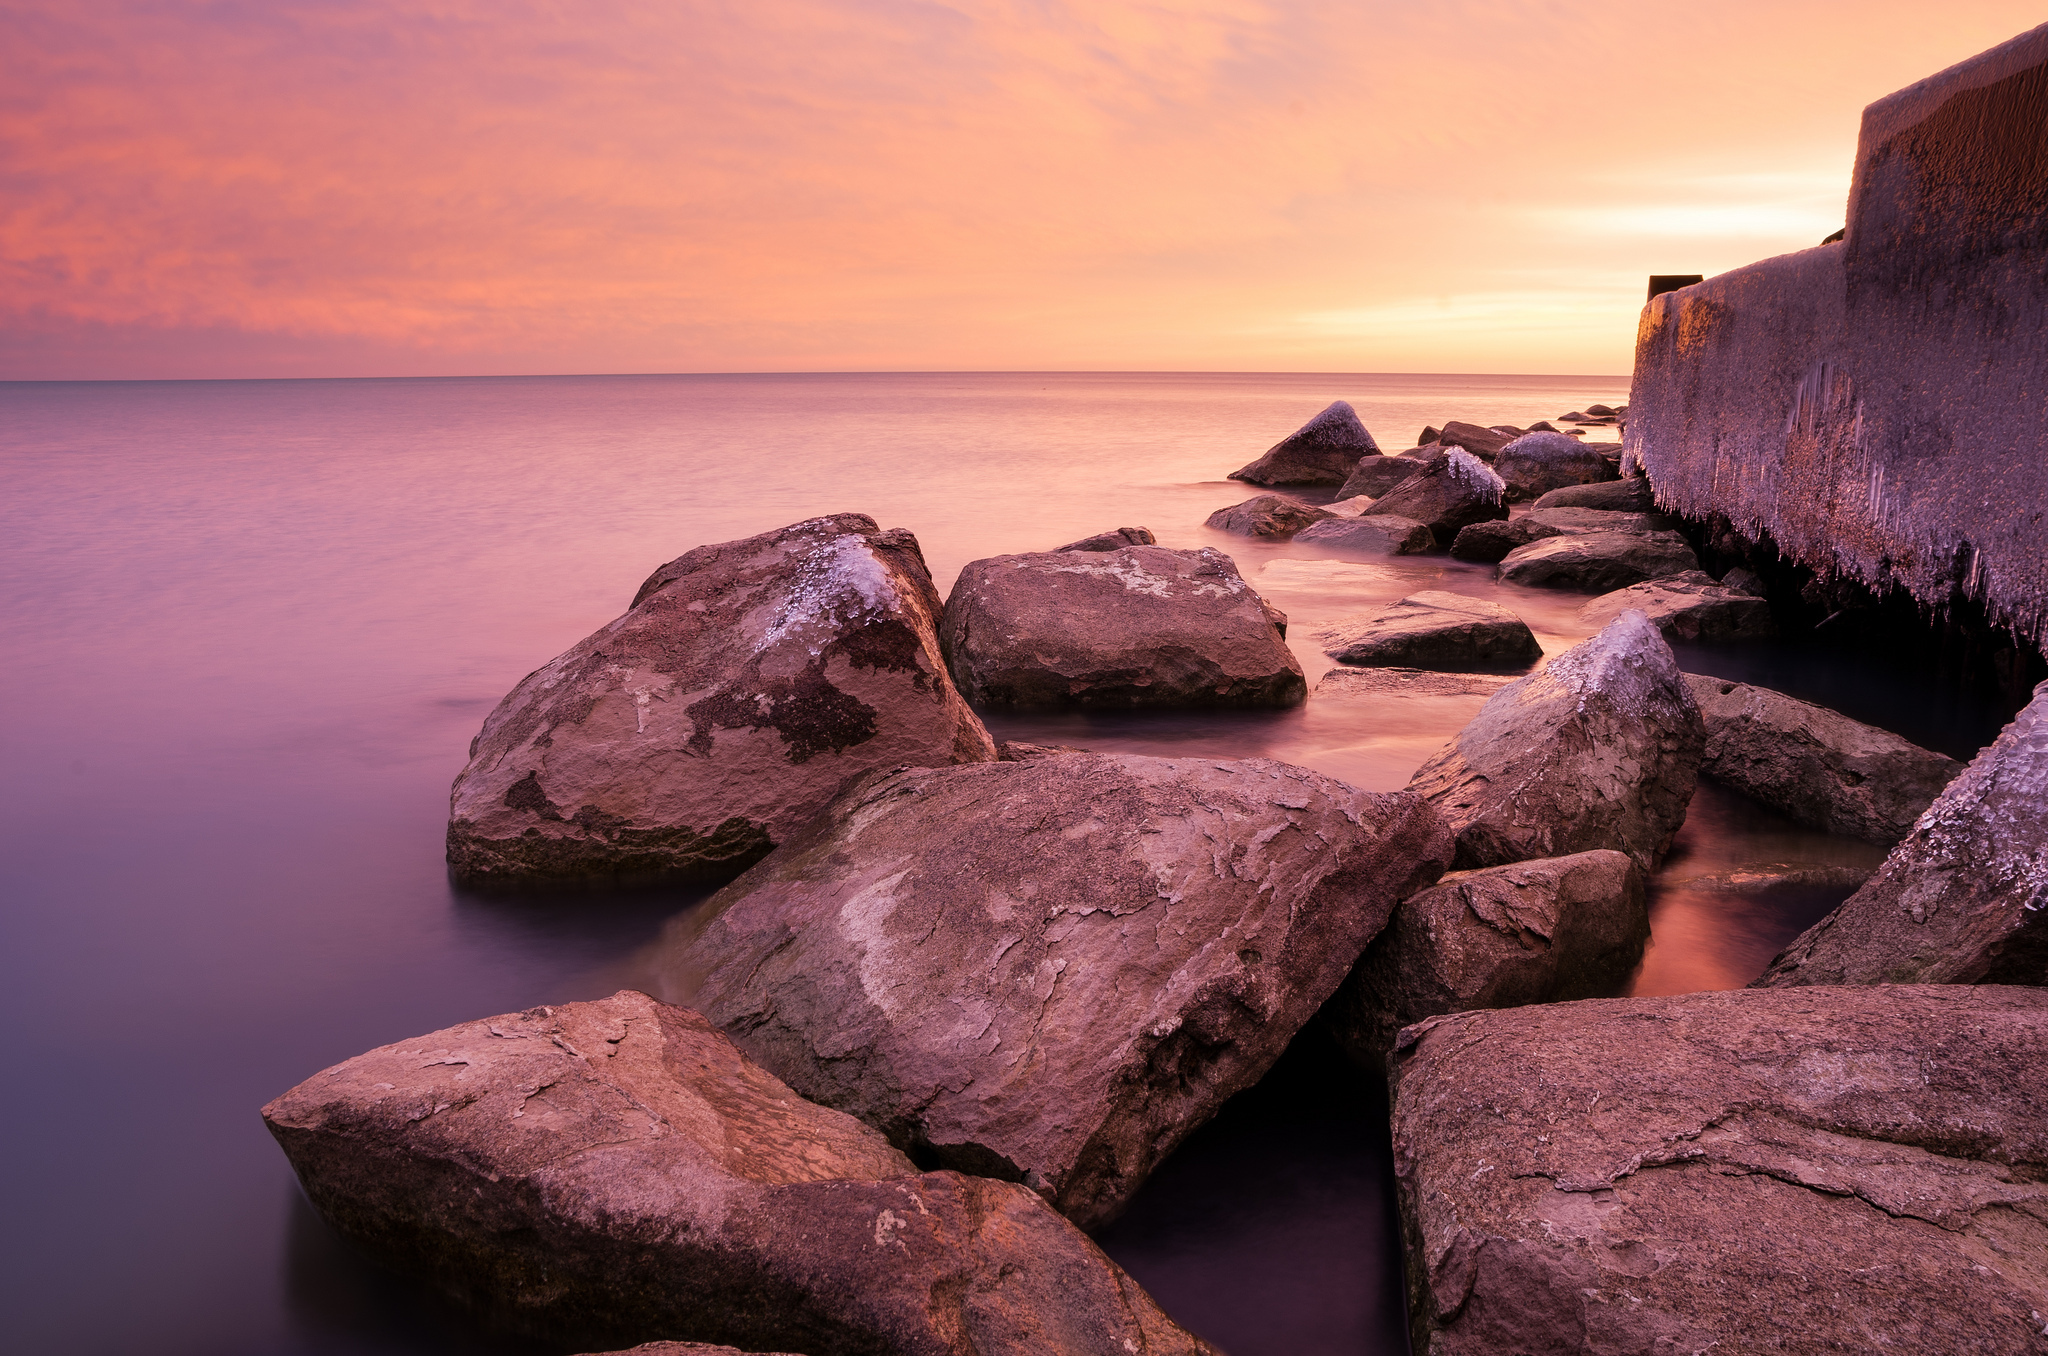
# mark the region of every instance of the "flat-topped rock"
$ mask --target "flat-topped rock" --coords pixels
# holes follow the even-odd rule
[[[1842,983],[2048,984],[2048,758],[2048,692],[2038,688],[2032,702],[1933,801],[1871,879],[1835,911],[1794,940],[1755,984],[1768,987]]]
[[[1435,590],[1418,593],[1366,617],[1350,620],[1317,633],[1326,654],[1344,664],[1454,670],[1523,668],[1541,657],[1542,648],[1525,622],[1504,606],[1486,600]]]
[[[487,718],[452,789],[446,852],[455,875],[474,880],[567,879],[618,874],[718,879],[734,875],[815,813],[851,775],[872,767],[991,760],[994,744],[947,676],[936,633],[940,604],[914,538],[856,513],[814,519],[747,539],[698,548],[661,567],[642,586],[629,611],[522,680]]]
[[[1459,529],[1476,522],[1507,518],[1509,511],[1503,496],[1505,486],[1484,463],[1462,448],[1451,448],[1428,457],[1418,472],[1387,491],[1365,510],[1365,516],[1394,515],[1426,524],[1439,541],[1451,541]]]
[[[1692,571],[1606,593],[1586,605],[1578,614],[1580,622],[1600,627],[1624,610],[1640,610],[1654,622],[1668,639],[1707,643],[1731,643],[1773,639],[1777,633],[1769,602],[1742,589],[1725,587],[1702,572]]]
[[[1471,524],[1461,529],[1451,543],[1450,554],[1457,559],[1488,563],[1497,562],[1513,550],[1530,542],[1562,534],[1559,529],[1525,517],[1495,520]]]
[[[1210,549],[1179,551],[1140,545],[1102,553],[1043,553],[995,557],[971,562],[963,570],[944,611],[940,635],[951,674],[969,700],[1002,707],[1277,706],[1297,703],[1306,695],[1305,675],[1280,636],[1278,623],[1226,554]]]
[[[1316,684],[1317,695],[1358,698],[1407,697],[1488,697],[1514,680],[1510,675],[1384,667],[1367,668],[1348,667],[1328,670]]]
[[[1489,428],[1465,422],[1453,420],[1447,422],[1434,441],[1449,447],[1461,447],[1483,461],[1491,462],[1512,439],[1511,435]]]
[[[1586,507],[1548,506],[1539,503],[1531,508],[1526,516],[1529,521],[1553,528],[1563,534],[1672,532],[1677,528],[1677,521],[1669,516],[1651,512],[1642,513]]]
[[[1340,500],[1363,495],[1377,498],[1420,471],[1415,459],[1401,456],[1363,456],[1344,481],[1338,493]]]
[[[1606,593],[1654,579],[1699,570],[1699,562],[1688,544],[1675,533],[1590,532],[1549,537],[1515,549],[1502,559],[1498,568],[1501,581],[1523,586]]]
[[[1053,549],[1061,552],[1070,551],[1105,552],[1133,545],[1156,545],[1154,534],[1145,527],[1123,527],[1072,542]]]
[[[1412,1345],[1418,1356],[1489,1356],[1512,1352],[2040,1352],[2048,1300],[2048,993],[2026,988],[1915,986],[1743,991],[1529,1006],[1435,1017],[1404,1033],[1395,1075],[1394,1160],[1407,1245]]]
[[[1305,527],[1334,516],[1326,510],[1309,506],[1283,496],[1267,494],[1215,511],[1205,521],[1205,525],[1214,529],[1257,538],[1288,539]]]
[[[1625,981],[1640,959],[1650,928],[1642,874],[1626,853],[1602,850],[1452,874],[1402,902],[1325,1012],[1341,1044],[1368,1067],[1382,1068],[1402,1027],[1440,1013],[1561,1001],[1609,994]]]
[[[264,1117],[323,1219],[368,1255],[484,1313],[500,1326],[588,1346],[661,1337],[767,1351],[969,1354],[1206,1352],[1075,1228],[1022,1186],[948,1172],[921,1172],[873,1130],[851,1117],[807,1102],[741,1054],[697,1013],[624,991],[607,1000],[539,1008],[461,1025],[371,1051],[316,1075],[264,1107]]]
[[[1518,437],[1503,446],[1493,461],[1493,468],[1507,485],[1509,498],[1528,501],[1563,486],[1615,480],[1618,473],[1605,457],[1576,439],[1554,432],[1537,432]]]
[[[1341,981],[1401,897],[1434,881],[1449,862],[1450,839],[1438,816],[1415,796],[1369,794],[1308,770],[1269,761],[1073,754],[983,767],[986,775],[956,778],[950,769],[914,769],[858,783],[796,840],[711,900],[693,933],[662,958],[662,968],[696,986],[685,994],[753,1056],[808,1097],[858,1116],[913,1152],[964,1170],[1026,1182],[1087,1228],[1110,1220],[1176,1143],[1262,1074]]]
[[[1436,804],[1458,837],[1457,868],[1468,869],[1607,848],[1627,852],[1645,872],[1655,867],[1683,820],[1695,786],[1705,737],[1699,710],[1666,641],[1642,613],[1627,612],[1590,639],[1494,694],[1473,721],[1416,772],[1408,787]]]
[[[1707,727],[1702,773],[1801,823],[1837,835],[1890,844],[1901,840],[1945,787],[1963,771],[1963,764],[1888,732],[1766,688],[1690,673],[1686,678]]]
[[[1548,491],[1535,501],[1534,507],[1541,509],[1560,508],[1579,508],[1603,511],[1654,513],[1657,507],[1653,489],[1648,480],[1639,476],[1625,479],[1613,479],[1597,483],[1565,486]]]
[[[1366,511],[1354,516],[1329,516],[1300,531],[1292,540],[1304,544],[1317,544],[1349,550],[1392,555],[1424,554],[1436,550],[1436,538],[1427,525],[1412,519],[1390,514],[1373,514],[1368,505]]]
[[[1337,400],[1294,433],[1277,443],[1258,459],[1231,474],[1228,478],[1266,485],[1341,485],[1352,472],[1359,459],[1381,451],[1348,402]]]

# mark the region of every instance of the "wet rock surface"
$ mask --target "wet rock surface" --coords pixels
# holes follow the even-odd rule
[[[940,630],[945,657],[960,691],[971,700],[1001,707],[1092,706],[1274,706],[1298,703],[1306,693],[1305,675],[1280,637],[1275,620],[1226,555],[1211,549],[1184,551],[1144,545],[1102,553],[1042,553],[994,557],[967,564],[946,605]]]
[[[1452,874],[1402,902],[1325,1012],[1340,1042],[1368,1067],[1382,1067],[1402,1026],[1447,1012],[1563,1001],[1612,993],[1639,961],[1650,930],[1643,877],[1633,860],[1621,852],[1601,850]]]
[[[1512,1352],[1905,1351],[2040,1352],[2048,1296],[2048,994],[2033,989],[1914,986],[1745,991],[1534,1006],[1436,1017],[1406,1033],[1396,1069],[1395,1156],[1407,1246],[1413,1350],[1433,1356]]]
[[[1360,495],[1378,497],[1418,472],[1419,468],[1413,459],[1402,456],[1364,456],[1347,476],[1338,492],[1340,498],[1349,498]]]
[[[1477,522],[1506,518],[1510,514],[1504,499],[1504,484],[1485,464],[1463,449],[1454,448],[1430,456],[1417,473],[1389,490],[1364,511],[1367,516],[1387,514],[1411,519],[1426,524],[1439,541],[1449,542],[1461,528]]]
[[[1949,757],[1920,747],[1892,733],[1765,688],[1689,673],[1686,678],[1706,723],[1707,741],[1701,772],[1803,824],[1835,834],[1884,843],[1897,843],[1964,766]]]
[[[1597,483],[1566,486],[1551,490],[1536,499],[1534,508],[1559,508],[1570,507],[1609,511],[1651,513],[1657,510],[1652,484],[1642,476],[1625,479],[1612,479]]]
[[[1369,507],[1357,516],[1327,517],[1300,531],[1293,539],[1298,543],[1323,545],[1350,550],[1393,555],[1425,554],[1436,549],[1437,539],[1428,526],[1416,520],[1395,515],[1373,513]]]
[[[1526,516],[1476,523],[1460,529],[1450,546],[1450,553],[1454,558],[1487,563],[1498,562],[1515,549],[1536,540],[1561,535],[1560,529],[1535,520]]]
[[[1588,532],[1546,538],[1512,550],[1498,565],[1501,581],[1523,586],[1605,593],[1662,577],[1698,570],[1700,564],[1689,546],[1676,533]]]
[[[1525,622],[1501,604],[1434,589],[1413,595],[1370,616],[1344,622],[1317,634],[1326,654],[1344,664],[1463,670],[1494,670],[1525,667],[1541,657],[1541,646]]]
[[[1509,498],[1520,500],[1534,499],[1560,487],[1615,480],[1619,473],[1604,457],[1578,440],[1555,432],[1536,432],[1509,441],[1493,460],[1493,468],[1507,485]]]
[[[1381,451],[1349,403],[1341,400],[1332,403],[1300,429],[1272,447],[1257,460],[1230,474],[1228,478],[1266,485],[1342,485],[1362,458]]]
[[[1326,510],[1312,507],[1278,495],[1262,495],[1216,511],[1206,519],[1205,525],[1214,529],[1257,538],[1286,539],[1308,526],[1333,516]]]
[[[1764,599],[1740,589],[1725,587],[1702,572],[1693,571],[1607,593],[1587,604],[1578,615],[1581,622],[1601,626],[1626,609],[1642,610],[1670,640],[1690,642],[1725,643],[1771,640],[1777,633],[1770,606]]]
[[[544,1007],[454,1027],[366,1053],[315,1076],[265,1107],[264,1116],[323,1218],[361,1249],[512,1328],[590,1345],[660,1335],[757,1351],[975,1353],[1069,1350],[1124,1356],[1132,1349],[1204,1352],[1081,1234],[1022,1186],[945,1172],[923,1173],[858,1120],[806,1102],[742,1055],[699,1015],[629,991],[601,1001]]]
[[[1124,546],[1157,544],[1154,535],[1149,529],[1142,527],[1123,527],[1078,540],[1053,549],[1057,551],[1073,551],[1104,552],[1120,549]]]
[[[1078,754],[962,769],[915,769],[859,783],[809,830],[710,901],[702,925],[665,957],[669,973],[686,977],[693,1001],[753,1056],[808,1097],[854,1114],[929,1161],[1025,1181],[1090,1228],[1111,1218],[1173,1145],[1264,1072],[1345,975],[1400,898],[1434,881],[1450,860],[1449,832],[1418,797],[1368,794],[1316,773],[1274,762]]]
[[[1789,945],[1755,984],[1766,987],[1846,983],[2048,984],[2048,775],[2048,696],[2038,689],[2033,702],[1937,796],[1871,879],[1836,910]]]
[[[1626,852],[1646,871],[1653,869],[1681,825],[1697,779],[1706,733],[1695,701],[1666,641],[1642,613],[1626,612],[1595,636],[1495,694],[1472,722],[1416,772],[1408,787],[1436,804],[1458,837],[1457,868],[1468,869],[1606,848]]]
[[[995,756],[989,736],[948,679],[937,641],[939,602],[914,537],[844,513],[689,552],[650,576],[627,613],[522,680],[488,717],[451,792],[447,858],[458,877],[519,881],[627,874],[719,879],[735,874],[816,812],[850,776],[876,766],[984,761]]]

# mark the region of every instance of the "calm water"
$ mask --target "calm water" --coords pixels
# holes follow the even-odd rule
[[[1317,626],[1428,586],[1504,597],[1556,653],[1582,637],[1576,598],[1500,588],[1482,566],[1340,559],[1208,533],[1202,518],[1251,491],[1221,478],[1335,398],[1349,398],[1390,451],[1444,418],[1523,422],[1626,393],[1616,378],[1013,375],[0,385],[0,641],[10,688],[1,720],[8,1044],[6,1331],[16,1351],[212,1356],[521,1351],[353,1259],[307,1210],[255,1110],[285,1087],[348,1055],[457,1021],[644,984],[661,927],[696,898],[679,891],[602,892],[506,902],[451,889],[440,861],[447,788],[484,713],[518,678],[620,612],[650,568],[692,547],[847,509],[915,530],[944,591],[965,561],[1141,523],[1171,546],[1220,545],[1293,620],[1290,634],[1312,677],[1329,668],[1311,639]],[[1191,1142],[1102,1241],[1182,1320],[1242,1356],[1403,1351],[1385,1160],[1382,1097],[1312,1038]],[[1326,694],[1281,715],[994,720],[998,735],[1117,749],[1279,756],[1373,789],[1393,789],[1479,707],[1480,697],[1393,703]],[[1829,898],[1759,901],[1685,890],[1682,879],[1754,861],[1862,862],[1870,850],[1805,834],[1729,797],[1700,800],[1656,896],[1655,934],[1638,992],[1743,984]],[[1686,654],[1688,666],[1800,690],[1962,754],[1985,735],[1980,715],[1934,709],[1877,677],[1794,651]]]

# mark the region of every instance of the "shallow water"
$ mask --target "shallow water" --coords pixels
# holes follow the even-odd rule
[[[1218,545],[1284,610],[1311,681],[1326,670],[1315,629],[1428,586],[1504,598],[1556,653],[1584,635],[1578,598],[1493,585],[1490,570],[1437,558],[1389,563],[1222,537],[1201,520],[1253,491],[1222,477],[1335,398],[1350,398],[1390,451],[1444,418],[1524,422],[1625,393],[1613,378],[1015,375],[0,385],[0,639],[11,687],[0,719],[12,1112],[4,1132],[11,1177],[4,1277],[10,1346],[34,1352],[209,1354],[521,1352],[354,1259],[309,1212],[255,1112],[284,1087],[360,1050],[487,1014],[604,994],[647,973],[650,947],[697,895],[672,889],[487,899],[451,888],[440,861],[447,788],[484,713],[518,678],[622,611],[646,573],[690,547],[847,509],[916,531],[943,591],[965,561],[1141,523],[1171,546]],[[1103,1240],[1177,1315],[1239,1355],[1403,1350],[1379,1096],[1311,1038],[1264,1084],[1195,1136]],[[1394,789],[1484,701],[1483,693],[1388,699],[1330,688],[1290,713],[994,718],[998,736],[1115,749],[1283,757],[1373,789]],[[1849,861],[1868,850],[1800,831],[1731,797],[1704,795],[1656,892],[1653,944],[1633,987],[1645,992],[1744,983],[1826,900],[1703,895],[1671,883],[1752,860]],[[1962,755],[1987,735],[1983,713],[1936,706],[1864,667],[1778,649],[1685,654],[1687,666],[1809,694]]]

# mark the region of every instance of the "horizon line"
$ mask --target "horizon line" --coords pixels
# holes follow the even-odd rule
[[[1087,369],[899,369],[879,368],[644,372],[469,373],[342,376],[0,378],[0,386],[57,385],[180,384],[275,382],[355,382],[622,379],[861,377],[898,376],[981,376],[1066,377],[1089,376],[1350,377],[1543,378],[1552,380],[1631,381],[1633,374],[1497,372],[1446,372],[1283,369],[1279,370],[1175,368]]]

